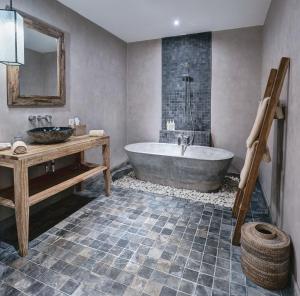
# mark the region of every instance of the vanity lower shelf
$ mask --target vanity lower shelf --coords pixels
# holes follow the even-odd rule
[[[85,180],[103,172],[104,188],[106,196],[110,196],[111,190],[110,159],[110,139],[107,135],[92,137],[85,135],[86,136],[73,137],[62,143],[47,145],[28,145],[26,154],[15,155],[12,150],[0,151],[0,167],[6,167],[12,169],[13,173],[14,186],[8,189],[0,190],[0,205],[12,208],[15,213],[19,247],[19,254],[25,257],[28,253],[28,247],[30,206],[49,198],[58,193],[77,184],[77,189],[81,189],[81,183]],[[58,170],[54,173],[31,179],[28,178],[28,171],[31,167],[64,157],[72,155],[75,156],[75,164]],[[102,165],[92,164],[85,162],[85,151],[93,148],[101,148]]]
[[[45,175],[29,180],[29,206],[33,205],[56,194],[77,184],[82,182],[87,179],[94,176],[107,169],[107,167],[99,165],[87,163],[85,163],[78,166],[69,166],[58,170],[54,173],[49,174]],[[14,187],[9,187],[11,188],[4,189],[0,191],[0,205],[7,206],[5,207],[15,208],[14,199]]]

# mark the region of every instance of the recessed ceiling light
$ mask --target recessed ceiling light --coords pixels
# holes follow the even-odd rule
[[[173,23],[174,25],[176,27],[180,25],[180,22],[177,18],[176,21],[175,19]]]

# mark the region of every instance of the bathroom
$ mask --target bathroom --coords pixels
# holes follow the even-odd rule
[[[51,115],[52,125],[62,127],[69,126],[69,119],[78,117],[85,126],[87,135],[92,130],[104,130],[109,137],[110,161],[102,155],[96,138],[90,138],[95,145],[86,155],[86,161],[100,165],[104,161],[113,174],[110,198],[103,195],[103,177],[96,175],[84,182],[82,191],[66,186],[62,192],[42,201],[30,209],[29,241],[28,256],[19,257],[14,210],[0,205],[0,295],[250,295],[299,295],[299,257],[300,241],[298,236],[299,214],[299,136],[297,138],[299,101],[299,46],[298,35],[300,4],[294,0],[230,1],[226,6],[218,1],[211,5],[190,0],[186,3],[168,0],[153,3],[132,1],[128,4],[118,1],[88,1],[90,5],[83,5],[85,1],[13,0],[13,8],[54,28],[63,33],[65,58],[64,85],[64,102],[59,106],[8,106],[7,66],[0,63],[0,142],[5,143],[20,139],[29,144],[27,131],[35,127],[28,117]],[[270,69],[278,67],[281,57],[290,57],[290,65],[280,97],[285,113],[285,121],[274,121],[268,140],[272,162],[261,162],[257,186],[251,203],[262,207],[251,212],[253,221],[268,221],[286,232],[291,239],[291,257],[289,284],[279,291],[262,288],[243,274],[239,263],[240,247],[232,246],[230,241],[235,225],[231,212],[237,188],[236,182],[244,164],[247,148],[245,143],[254,122],[259,101],[264,93]],[[228,151],[234,156],[221,179],[234,184],[234,189],[193,194],[160,184],[136,183],[124,147],[137,143],[163,143],[171,141],[179,155],[183,146],[177,140],[186,141],[186,156],[194,146],[209,146]],[[0,166],[0,190],[13,184],[12,169]],[[55,171],[75,160],[73,156],[55,160]],[[43,174],[46,168],[43,163],[29,170],[30,178]],[[177,132],[167,131],[167,122],[173,120]],[[10,1],[0,0],[0,9],[5,9]],[[198,240],[188,246],[189,235],[195,236]],[[219,229],[221,239],[213,237],[215,229]],[[189,98],[198,105],[184,105]],[[177,51],[179,42],[186,50]],[[184,76],[190,76],[193,81],[184,81]],[[192,125],[191,113],[198,123]],[[204,232],[208,234],[208,238],[197,235]],[[125,187],[134,184],[138,189]],[[185,166],[181,163],[176,171]]]

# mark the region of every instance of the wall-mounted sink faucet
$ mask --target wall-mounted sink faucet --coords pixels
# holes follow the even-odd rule
[[[29,122],[34,125],[35,125],[37,118],[36,116],[32,115],[31,114],[28,118]]]
[[[184,135],[180,135],[177,139],[179,147],[180,145],[181,147],[181,156],[184,156],[185,150],[186,152],[187,147],[191,145],[190,136]]]
[[[29,122],[33,125],[36,126],[38,123],[38,126],[42,126],[43,124],[43,119],[47,124],[48,125],[52,125],[52,116],[50,115],[43,115],[45,116],[39,115],[30,115],[28,118]]]
[[[38,115],[37,118],[38,123],[41,124],[42,120],[44,120],[48,123],[50,124],[52,121],[52,116],[50,115],[46,115],[44,116]]]

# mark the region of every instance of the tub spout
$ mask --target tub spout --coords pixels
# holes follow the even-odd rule
[[[186,150],[188,145],[189,147],[190,143],[190,138],[191,137],[182,135],[178,137],[178,145],[181,146],[181,157],[182,155],[183,157]]]
[[[182,144],[181,147],[181,156],[184,156],[184,154],[187,148],[187,145]]]

